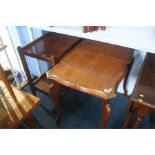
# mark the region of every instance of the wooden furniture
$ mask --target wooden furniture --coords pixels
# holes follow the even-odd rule
[[[9,82],[6,77],[7,77],[4,71],[3,70],[2,66],[1,65],[0,63],[0,80],[2,80],[6,87],[8,91],[14,100],[15,101],[17,101],[16,97],[9,83]],[[0,52],[6,48],[7,46],[3,44],[0,44]]]
[[[56,103],[60,103],[60,91],[57,90],[60,89],[60,84],[76,89],[81,91],[101,98],[103,102],[102,102],[105,117],[104,115],[102,122],[102,127],[106,127],[106,125],[111,113],[111,110],[109,104],[111,99],[117,96],[117,88],[121,80],[127,76],[130,68],[133,61],[133,50],[131,49],[118,46],[89,40],[84,40],[79,44],[68,54],[55,66],[47,72],[47,77],[55,81],[53,84],[53,89],[55,91],[53,96],[51,91],[51,96]],[[60,107],[61,110],[61,104]]]
[[[33,117],[31,114],[35,108],[39,103],[40,105],[41,101],[40,99],[21,90],[15,87],[12,88],[6,78],[5,72],[3,70],[1,66],[0,67],[0,80],[1,78],[0,85],[0,128],[16,128],[24,121],[30,126],[28,127],[34,128],[36,127],[34,118]]]
[[[29,56],[41,60],[45,61],[49,63],[53,66],[62,59],[62,57],[72,49],[77,44],[81,41],[81,39],[77,37],[70,36],[56,33],[52,32],[54,33],[48,33],[35,40],[29,44],[23,47],[17,47],[19,54],[22,63],[27,77],[28,83],[29,84],[33,94],[36,94],[36,89],[40,90],[41,91],[46,94],[49,94],[49,89],[51,84],[52,84],[51,80],[48,80],[44,73],[41,77],[34,81],[31,77],[31,75],[26,61],[25,56]]]
[[[12,88],[10,85],[6,75],[1,66],[0,64],[0,128],[14,128],[18,127],[24,120],[29,126],[29,127],[34,128],[36,127],[34,118],[33,117],[31,114],[35,108],[39,103],[40,105],[41,101],[40,99],[21,90],[15,87]],[[3,47],[0,43],[0,51],[6,48],[6,47],[4,44]]]
[[[7,89],[14,101],[17,101],[17,99],[8,81],[6,77],[7,77],[4,71],[3,70],[2,66],[0,64],[0,80],[2,80],[5,85]]]
[[[140,128],[141,122],[143,121],[144,117],[150,113],[151,113],[154,121],[155,121],[155,68],[155,54],[147,53],[142,67],[136,84],[133,92],[130,99],[130,102],[128,110],[128,116],[125,122],[124,127],[125,128]]]

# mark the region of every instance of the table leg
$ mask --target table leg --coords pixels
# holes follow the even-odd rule
[[[127,129],[130,128],[133,123],[135,118],[134,117],[135,114],[136,116],[135,112],[136,114],[136,109],[134,109],[132,105],[133,105],[131,101],[130,103],[127,110],[127,117],[123,126],[123,128]]]
[[[144,117],[137,116],[132,126],[133,129],[137,129],[140,128],[142,122],[144,118]]]
[[[62,110],[62,102],[61,87],[62,87],[61,84],[60,84],[55,81],[53,81],[53,83],[50,88],[50,97],[51,97],[53,101],[56,106],[56,121],[59,126],[60,120],[60,118]]]
[[[131,128],[130,127],[132,124],[134,120],[133,114],[131,113],[129,113],[125,122],[123,126],[124,130],[125,129]]]
[[[132,126],[132,128],[140,128],[142,122],[145,116],[150,113],[150,108],[145,106],[141,106],[139,107],[138,108],[136,118]]]
[[[126,121],[124,125],[124,128],[140,128],[142,122],[145,116],[150,113],[150,108],[146,106],[140,104],[136,102],[131,101],[130,106],[128,112],[128,116]]]
[[[102,127],[105,128],[110,117],[111,113],[111,109],[109,104],[109,100],[104,100],[103,98],[102,104],[104,112],[104,116],[102,118]]]
[[[27,64],[26,59],[23,52],[24,52],[22,48],[21,47],[17,47],[18,51],[18,53],[20,57],[24,70],[26,74],[27,80],[31,90],[32,94],[36,96],[36,90],[33,85],[33,78],[32,80],[31,75]]]

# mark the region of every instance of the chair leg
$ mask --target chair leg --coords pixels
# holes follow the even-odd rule
[[[127,96],[127,91],[126,84],[127,86],[128,77],[132,67],[134,61],[134,57],[132,61],[128,66],[127,68],[127,72],[124,78],[123,85],[124,92],[124,96]]]
[[[102,128],[105,128],[110,117],[111,113],[111,109],[109,104],[109,100],[103,100],[102,103],[103,108],[104,112],[104,116],[102,118]]]
[[[58,125],[59,127],[60,123],[60,119],[62,111],[62,102],[61,87],[62,87],[61,84],[57,83],[59,82],[53,81],[53,85],[50,86],[50,96],[52,99],[52,100],[56,106],[56,122]]]

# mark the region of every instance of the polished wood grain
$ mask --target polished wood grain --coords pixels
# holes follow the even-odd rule
[[[115,46],[108,44],[109,45],[102,43],[104,48],[100,49],[100,45],[99,47],[97,43],[97,45],[94,50],[92,44],[89,44],[90,42],[93,43],[93,41],[88,42],[87,40],[82,42],[74,49],[57,65],[54,68],[47,72],[47,76],[49,79],[53,79],[65,85],[70,87],[75,88],[84,92],[87,92],[93,95],[107,99],[112,99],[110,98],[116,97],[117,87],[119,83],[124,77],[127,71],[127,67],[130,63],[132,60],[132,51],[131,49],[121,48],[119,47],[115,52]],[[83,46],[86,42],[88,43],[87,46],[88,48],[83,47]],[[96,50],[98,46],[99,50]],[[112,50],[113,52],[115,54],[112,54]],[[121,53],[120,58],[119,57],[119,53],[120,55]]]
[[[15,87],[13,87],[13,90],[15,95],[17,99],[17,101],[14,101],[13,99],[7,90],[7,89],[2,81],[0,81],[0,85],[3,90],[4,94],[1,95],[0,100],[1,105],[0,108],[0,113],[1,117],[0,122],[0,128],[16,128],[24,121],[30,122],[29,125],[31,122],[31,128],[32,126],[32,117],[31,115],[33,111],[41,102],[41,100],[37,97],[34,96],[19,89]],[[33,128],[35,124],[33,119]]]
[[[84,40],[79,44],[68,54],[55,66],[46,73],[48,78],[56,81],[61,84],[77,90],[99,97],[103,99],[103,109],[105,115],[102,120],[102,127],[106,127],[108,121],[111,114],[111,110],[109,104],[109,100],[116,97],[117,89],[120,82],[125,77],[127,72],[128,66],[133,60],[132,58],[133,54],[133,50],[131,49],[116,46],[99,42],[87,40]]]
[[[129,63],[133,60],[133,56],[134,50],[130,48],[126,48],[121,46],[105,43],[97,41],[86,39],[85,39],[79,43],[76,47],[76,48],[91,51],[89,52],[101,53],[105,55],[111,56],[122,60],[125,62],[123,63]]]
[[[50,32],[37,39],[29,44],[23,47],[22,50],[23,54],[28,56],[32,57],[49,62],[50,63],[53,65],[57,62],[78,43],[81,39],[77,37],[60,34],[52,32]]]
[[[47,77],[51,79],[56,80],[61,83],[65,85],[70,87],[75,88],[84,92],[88,92],[96,96],[102,97],[106,99],[112,98],[116,96],[116,84],[118,82],[122,79],[126,72],[126,67],[122,61],[118,59],[98,53],[99,54],[88,52],[90,51],[79,50],[75,50],[77,51],[72,52],[68,55],[57,65],[51,70],[47,72]],[[113,66],[117,66],[117,68],[112,70]],[[105,68],[103,67],[106,66]]]
[[[125,75],[123,83],[124,93],[125,96],[127,96],[127,88],[126,88],[128,80],[128,77],[132,67],[134,60],[133,56],[134,50],[129,48],[125,48],[120,46],[111,44],[107,44],[102,42],[86,39],[84,40],[77,45],[76,47],[84,50],[90,50],[88,51],[103,53],[103,54],[118,58],[118,59],[122,59],[124,62],[128,64],[127,69],[126,75]]]
[[[154,114],[151,116],[155,117],[155,68],[155,54],[147,53],[137,81],[135,86],[134,90],[130,99],[130,104],[128,110],[128,116],[124,126],[126,128],[139,128],[145,116],[150,113]]]

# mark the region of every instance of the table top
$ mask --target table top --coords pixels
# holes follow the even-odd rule
[[[9,93],[7,89],[2,81],[0,81],[0,118],[0,128],[15,128],[31,113],[37,105],[38,106],[41,102],[41,101],[39,98],[32,95],[21,90],[16,87],[13,87],[13,91],[14,91],[16,98],[17,96],[18,103],[17,101],[15,102]]]
[[[106,99],[110,99],[116,96],[117,87],[120,82],[124,77],[125,74],[127,70],[127,66],[132,60],[133,49],[130,49],[122,47],[118,47],[120,53],[126,53],[119,58],[117,52],[115,52],[115,46],[114,46],[110,44],[106,44],[99,42],[94,43],[94,45],[90,43],[93,41],[88,40],[84,40],[75,48],[68,54],[55,66],[50,70],[47,73],[47,78],[55,80],[62,84],[75,89]]]
[[[154,109],[155,109],[155,68],[155,54],[147,53],[147,54],[144,61],[143,65],[136,84],[133,92],[131,98],[131,100],[135,101],[139,103],[150,107]]]
[[[51,56],[53,56],[59,61],[60,58],[65,55],[65,52],[69,51],[72,46],[74,46],[80,39],[80,38],[56,33],[52,32],[44,35],[38,39],[29,44],[24,47],[24,54],[27,55],[37,58],[40,58],[41,60],[45,60],[44,59],[48,61],[49,60],[50,62]]]

